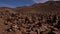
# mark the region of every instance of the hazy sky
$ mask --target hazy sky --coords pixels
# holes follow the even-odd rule
[[[0,0],[0,8],[1,6],[12,7],[23,6],[25,6],[28,5],[26,6],[31,5],[35,3],[38,3],[47,1],[49,0]]]

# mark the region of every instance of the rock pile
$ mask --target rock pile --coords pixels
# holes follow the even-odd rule
[[[5,31],[5,34],[10,34],[8,33],[13,34],[59,34],[60,32],[60,15],[55,14],[51,15],[53,14],[47,15],[37,14],[39,15],[36,14],[32,15],[34,14],[29,15],[25,15],[17,12],[11,13],[8,11],[4,12],[0,11],[0,21],[2,19],[4,26],[6,26],[5,29],[6,33]]]

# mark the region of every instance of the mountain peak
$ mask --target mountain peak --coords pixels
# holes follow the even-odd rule
[[[47,3],[60,3],[60,1],[46,1],[48,2],[44,2]]]

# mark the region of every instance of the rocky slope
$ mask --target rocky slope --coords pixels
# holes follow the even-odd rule
[[[35,4],[31,6],[18,7],[14,8],[4,7],[0,7],[0,34],[60,34],[60,1],[50,1],[43,3]]]

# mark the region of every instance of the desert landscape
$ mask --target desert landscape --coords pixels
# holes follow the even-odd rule
[[[18,7],[14,8],[4,7],[0,7],[0,34],[60,34],[60,1],[47,1],[49,2],[41,3],[37,4],[37,3],[33,5],[29,6]]]

